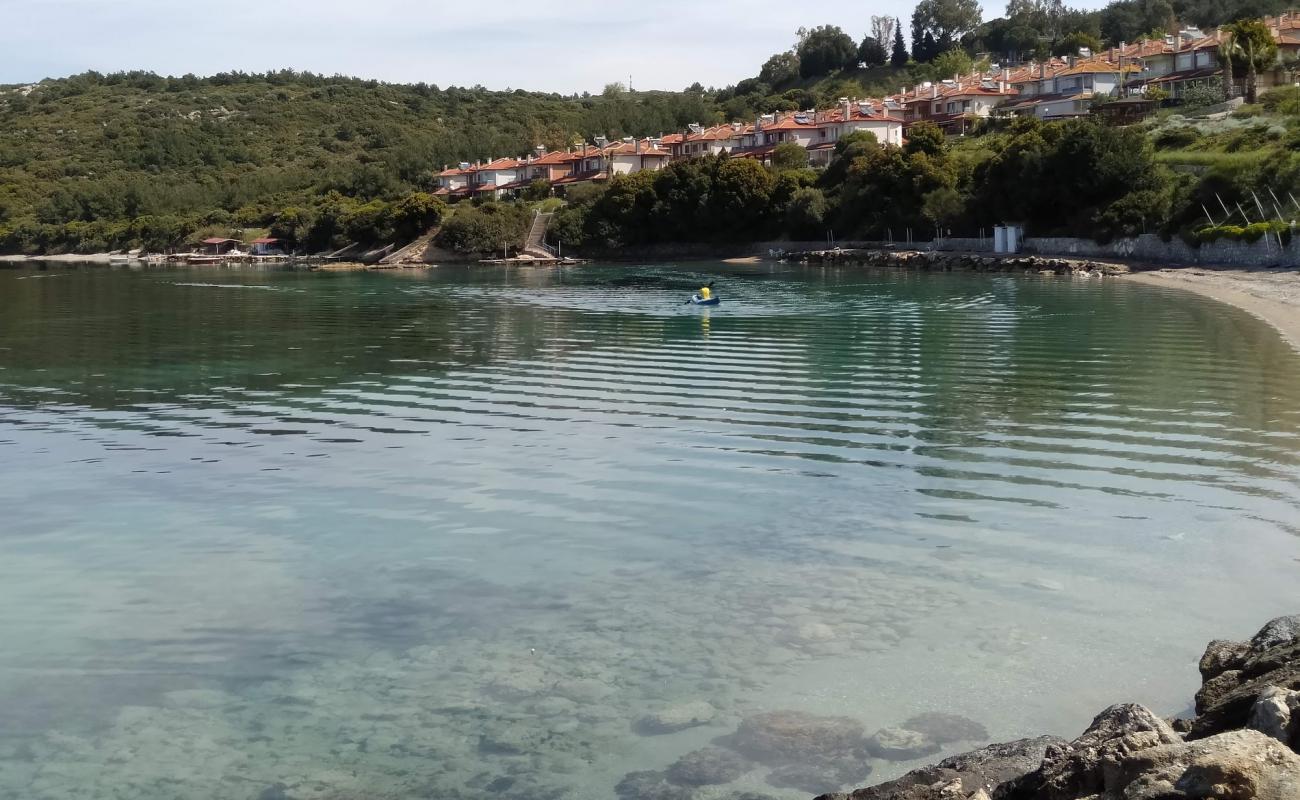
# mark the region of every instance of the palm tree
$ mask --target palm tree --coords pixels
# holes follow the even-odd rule
[[[1261,67],[1267,68],[1273,66],[1277,57],[1277,46],[1268,27],[1259,19],[1246,19],[1234,23],[1227,28],[1234,48],[1240,53],[1246,64],[1246,101],[1254,104],[1257,100],[1257,70]]]
[[[1217,52],[1217,58],[1222,67],[1222,79],[1224,96],[1225,100],[1231,100],[1235,95],[1235,85],[1233,69],[1233,60],[1236,53],[1236,47],[1230,35],[1219,38]]]

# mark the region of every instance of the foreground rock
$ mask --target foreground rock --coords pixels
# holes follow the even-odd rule
[[[1069,743],[1051,736],[993,745],[913,771],[896,780],[847,794],[823,795],[822,800],[1300,800],[1300,615],[1273,619],[1248,642],[1216,640],[1209,645],[1199,664],[1203,685],[1196,698],[1197,716],[1191,720],[1164,721],[1140,704],[1117,704],[1100,713],[1083,734]],[[915,718],[902,729],[880,731],[867,744],[878,757],[901,752],[904,741],[934,741],[946,734],[937,731],[976,732],[950,720]]]
[[[1002,783],[1025,774],[1039,765],[1049,747],[1067,744],[1058,737],[1045,736],[992,745],[946,759],[935,765],[915,770],[895,780],[848,794],[825,795],[822,800],[950,800],[970,797],[980,792],[990,792]]]

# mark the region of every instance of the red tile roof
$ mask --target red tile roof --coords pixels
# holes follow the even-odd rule
[[[516,168],[525,162],[512,158],[500,158],[485,164],[472,166],[464,172],[471,173],[507,170]]]
[[[548,153],[525,164],[525,166],[544,166],[566,164],[581,158],[582,156],[576,153],[563,151],[554,151]]]
[[[588,171],[570,175],[559,178],[552,182],[552,186],[559,186],[568,185],[592,181],[604,180],[608,178],[608,173],[604,171]]]

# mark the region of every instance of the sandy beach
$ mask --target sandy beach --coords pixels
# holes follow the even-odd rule
[[[1125,278],[1151,285],[1170,287],[1193,292],[1236,306],[1273,325],[1292,346],[1300,350],[1300,270],[1270,269],[1246,270],[1196,267],[1157,269],[1131,273]]]

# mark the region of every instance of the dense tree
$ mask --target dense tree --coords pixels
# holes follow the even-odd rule
[[[981,11],[978,0],[920,0],[913,12],[912,25],[913,54],[917,61],[927,61],[947,50],[980,25]],[[927,34],[934,41],[933,46],[925,42]],[[917,55],[917,49],[923,49],[925,58]]]
[[[868,67],[874,67],[884,65],[889,57],[883,45],[874,37],[866,36],[858,47],[858,61]]]
[[[903,35],[901,26],[895,18],[894,37],[890,58],[890,62],[893,67],[900,68],[906,65],[910,57]]]
[[[1168,0],[1116,0],[1100,10],[1100,31],[1104,39],[1112,45],[1137,41],[1154,31],[1162,31],[1173,27],[1176,17],[1173,7]]]
[[[492,255],[501,253],[513,246],[517,248],[524,238],[531,223],[532,216],[526,206],[510,203],[489,202],[479,206],[461,206],[443,225],[435,241],[438,246],[464,254],[477,255]]]
[[[986,224],[1005,222],[1025,222],[1036,236],[1056,233],[1089,235],[1096,219],[1105,209],[1130,193],[1160,190],[1163,182],[1149,142],[1139,129],[1115,128],[1084,120],[1044,125],[1032,119],[1017,121],[1006,144],[975,170],[976,199],[972,204]]]
[[[1052,54],[1061,57],[1079,55],[1081,48],[1086,48],[1092,52],[1099,52],[1104,46],[1099,38],[1083,31],[1075,31],[1059,39],[1052,47]]]
[[[807,32],[800,43],[797,52],[801,76],[806,78],[823,76],[835,71],[856,66],[858,49],[853,40],[837,26],[827,25],[814,28]]]
[[[771,155],[771,165],[776,172],[783,172],[806,167],[808,162],[808,155],[806,150],[801,146],[792,142],[783,142],[775,147]]]
[[[973,70],[974,62],[970,55],[963,49],[959,47],[954,47],[936,57],[932,62],[932,69],[934,77],[939,80],[947,79],[956,76],[969,74]]]
[[[812,241],[822,238],[825,233],[825,222],[828,211],[828,205],[824,195],[818,188],[804,187],[796,190],[784,210],[784,226],[791,239]]]
[[[779,86],[788,83],[800,77],[800,59],[794,52],[782,52],[774,55],[767,60],[762,67],[758,76],[759,80],[771,86]]]

